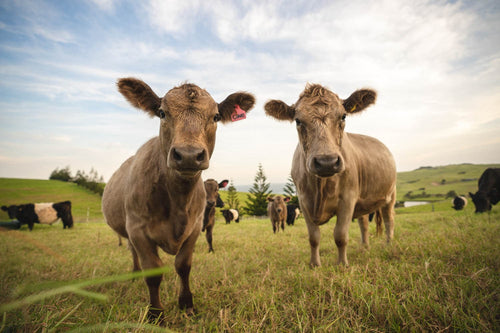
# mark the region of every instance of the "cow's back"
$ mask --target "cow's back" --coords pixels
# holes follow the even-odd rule
[[[483,173],[478,181],[478,187],[479,191],[489,192],[490,191],[494,188],[495,188],[500,191],[500,168],[487,168]]]

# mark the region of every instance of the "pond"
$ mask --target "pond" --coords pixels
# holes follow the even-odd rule
[[[404,203],[404,207],[410,207],[422,205],[428,204],[431,202],[425,201],[405,201]]]

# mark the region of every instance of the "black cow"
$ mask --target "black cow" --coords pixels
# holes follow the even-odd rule
[[[457,196],[453,199],[452,204],[453,204],[452,208],[456,210],[460,210],[464,209],[467,205],[467,199],[463,196]]]
[[[471,197],[476,209],[476,213],[486,212],[491,210],[493,205],[497,204],[500,200],[500,168],[487,168],[483,173],[479,179],[478,184],[478,190],[475,194],[469,193],[470,197]]]
[[[239,214],[238,210],[234,209],[224,209],[226,210],[221,210],[226,222],[226,224],[230,224],[231,221],[236,221],[234,222],[239,223]]]
[[[294,223],[300,213],[299,206],[294,204],[291,204],[287,205],[287,217],[286,221],[287,225],[294,225]]]
[[[71,212],[71,201],[63,201],[65,202],[51,203],[34,203],[8,206],[2,206],[2,210],[7,211],[10,218],[15,218],[22,224],[27,224],[31,232],[33,228],[34,223],[49,224],[53,224],[59,219],[61,219],[63,223],[63,229],[73,227],[73,218]]]

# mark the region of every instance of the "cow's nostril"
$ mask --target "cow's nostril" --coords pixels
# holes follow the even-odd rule
[[[182,155],[177,152],[175,148],[173,150],[173,158],[177,161],[181,161],[182,159]]]
[[[205,159],[205,150],[201,150],[203,151],[197,155],[197,161],[200,162],[204,161]]]

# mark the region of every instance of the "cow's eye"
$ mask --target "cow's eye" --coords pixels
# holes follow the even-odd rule
[[[342,121],[345,121],[347,114],[343,114],[341,118]]]
[[[166,116],[164,111],[163,110],[159,110],[159,117],[162,119],[166,118],[164,117]]]
[[[298,126],[302,125],[302,123],[299,119],[295,119],[296,125]]]
[[[218,112],[214,117],[213,119],[215,123],[216,122],[217,122],[221,120],[221,116]]]

